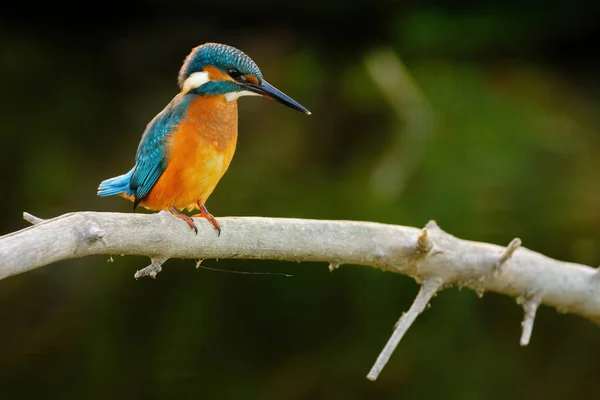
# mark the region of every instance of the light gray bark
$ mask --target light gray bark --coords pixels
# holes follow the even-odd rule
[[[223,231],[220,237],[206,220],[196,219],[199,230],[197,235],[182,221],[165,212],[154,214],[132,214],[76,212],[45,221],[25,213],[24,218],[35,225],[16,232],[0,237],[0,279],[21,273],[62,260],[97,254],[147,255],[152,261],[149,266],[136,272],[135,277],[148,276],[155,277],[164,262],[170,258],[206,259],[215,258],[264,259],[323,262],[333,271],[342,264],[360,264],[411,276],[419,282],[436,282],[433,292],[451,285],[468,287],[479,293],[491,291],[514,297],[525,309],[523,344],[528,343],[536,308],[541,304],[554,307],[561,312],[573,313],[600,323],[600,274],[592,267],[555,260],[520,246],[520,239],[515,239],[506,247],[458,239],[443,231],[432,220],[424,229],[367,222],[247,217],[219,218]],[[429,289],[403,322],[399,323],[394,334],[395,345],[431,297]],[[372,369],[369,379],[375,379],[391,353],[389,345],[385,354]]]

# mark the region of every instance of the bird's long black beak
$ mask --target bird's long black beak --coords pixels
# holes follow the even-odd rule
[[[262,82],[257,84],[246,82],[243,86],[248,90],[263,96],[271,98],[293,109],[300,111],[309,115],[311,114],[311,112],[294,100],[270,84],[263,79]]]

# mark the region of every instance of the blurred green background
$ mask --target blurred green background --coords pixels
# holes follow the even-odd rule
[[[600,100],[599,3],[496,0],[439,2],[429,1],[306,1],[295,4],[230,1],[213,5],[184,1],[108,5],[100,1],[55,17],[22,12],[0,14],[1,164],[2,189],[0,235],[28,226],[21,218],[23,210],[45,219],[75,210],[131,212],[131,203],[119,198],[96,198],[98,182],[129,170],[144,126],[177,93],[176,78],[182,60],[194,46],[211,40],[240,47],[258,63],[266,79],[314,112],[310,118],[265,99],[241,98],[239,147],[230,168],[207,204],[213,215],[365,220],[421,227],[432,218],[445,230],[459,237],[505,245],[517,235],[525,246],[552,257],[595,266],[600,263]],[[407,334],[376,383],[364,379],[401,313],[410,306],[418,287],[410,278],[359,266],[344,266],[330,274],[326,264],[209,260],[203,264],[213,268],[294,274],[289,278],[273,275],[243,275],[195,269],[193,260],[170,260],[157,280],[133,280],[133,273],[148,263],[145,257],[98,256],[63,262],[0,281],[0,396],[4,399],[29,398],[91,399],[119,398],[304,399],[560,399],[597,397],[600,365],[600,329],[588,321],[544,307],[540,308],[529,347],[519,347],[521,309],[512,298],[488,293],[480,300],[473,291],[450,289],[440,294]]]

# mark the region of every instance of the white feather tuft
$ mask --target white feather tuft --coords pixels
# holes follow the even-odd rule
[[[207,72],[203,71],[201,72],[195,72],[190,75],[184,82],[182,92],[186,93],[192,90],[201,86],[206,83],[210,80]]]

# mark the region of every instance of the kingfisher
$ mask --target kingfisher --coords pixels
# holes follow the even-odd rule
[[[150,210],[168,210],[176,217],[186,222],[197,235],[198,229],[192,217],[207,218],[220,235],[221,227],[213,215],[209,213],[205,203],[228,168],[235,152],[238,132],[238,119],[237,100],[243,96],[256,95],[275,100],[291,108],[310,115],[306,108],[267,82],[255,62],[243,52],[233,47],[217,43],[206,43],[194,48],[185,59],[179,73],[178,84],[180,91],[163,110],[148,123],[139,143],[133,168],[125,174],[102,181],[98,188],[98,196],[118,195],[132,201],[134,210],[138,205]],[[191,217],[180,211],[201,211]]]

